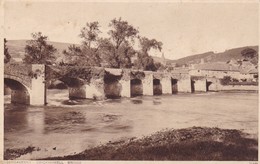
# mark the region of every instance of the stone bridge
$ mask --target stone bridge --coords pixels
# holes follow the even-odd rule
[[[75,74],[68,79],[62,80],[68,87],[70,99],[76,98],[99,99],[111,98],[128,97],[132,97],[140,95],[148,95],[173,94],[179,92],[184,92],[205,91],[209,90],[207,84],[207,79],[202,77],[191,77],[188,70],[184,71],[160,72],[144,71],[128,69],[115,69],[107,68],[94,67],[88,68],[89,72],[85,75]],[[4,81],[7,86],[11,88],[11,102],[35,105],[42,105],[46,104],[46,82],[49,77],[46,76],[46,70],[47,66],[44,65],[36,64],[29,65],[21,64],[5,64],[4,69]],[[66,70],[67,66],[48,66],[52,71],[53,70]]]
[[[4,67],[4,81],[5,85],[9,87],[12,91],[11,92],[11,102],[18,103],[36,105],[44,105],[46,102],[46,97],[45,76],[45,66],[36,64],[32,65],[18,64],[5,64]]]

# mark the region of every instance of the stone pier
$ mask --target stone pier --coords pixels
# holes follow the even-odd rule
[[[69,98],[72,99],[82,99],[86,98],[86,86],[88,85],[81,85],[83,86],[72,87],[68,87],[69,93]]]
[[[161,80],[162,90],[162,94],[172,94],[172,86],[171,77],[169,76],[165,76],[167,77],[163,77]]]
[[[143,95],[153,95],[153,74],[149,72],[145,71],[144,70],[145,76],[143,80],[142,79],[143,89]]]
[[[184,78],[186,79],[182,79],[178,80],[178,92],[182,92],[191,93],[191,79],[189,78]]]
[[[104,91],[104,84],[103,79],[96,79],[92,78],[88,84],[84,84],[76,86],[70,86],[69,89],[69,98],[72,99],[92,99],[97,100],[104,99],[105,96]]]
[[[105,98],[104,89],[104,83],[103,79],[99,78],[100,79],[94,79],[92,78],[90,82],[90,84],[86,85],[85,84],[85,88],[86,98],[89,99],[93,99],[98,100],[103,99]]]
[[[46,103],[46,94],[45,77],[45,65],[39,64],[33,64],[32,67],[32,71],[35,75],[36,76],[32,78],[32,84],[30,94],[30,104],[33,105],[45,105]]]
[[[119,83],[120,83],[122,88],[121,91],[121,97],[131,97],[130,80],[125,81],[127,80],[120,80]]]
[[[120,78],[119,82],[121,85],[121,97],[129,97],[127,98],[131,97],[131,83],[130,74],[130,70],[124,69],[122,70],[121,71],[122,76],[121,79]]]
[[[206,82],[206,78],[200,78],[196,79],[197,78],[193,79],[192,78],[192,82],[194,86],[192,87],[194,87],[194,91],[197,92],[206,92],[207,90]]]

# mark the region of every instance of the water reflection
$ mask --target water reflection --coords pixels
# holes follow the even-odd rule
[[[29,129],[30,129],[35,133],[39,134],[43,133],[45,125],[44,121],[45,117],[44,112],[42,112],[42,110],[37,111],[38,110],[27,112],[28,113],[27,117],[28,121],[28,125]]]
[[[56,110],[45,110],[44,129],[44,133],[60,133],[64,131],[65,129],[66,133],[72,133],[78,130],[77,128],[72,128],[70,127],[78,126],[81,124],[85,125],[86,121],[85,115],[78,111],[64,110],[63,110],[60,108],[56,108]]]
[[[25,130],[28,129],[28,114],[26,110],[27,110],[27,106],[23,105],[19,105],[9,104],[4,106],[5,109],[4,114],[4,131],[5,133],[15,131]]]
[[[162,104],[162,102],[161,97],[154,97],[153,101],[153,105],[158,105]]]
[[[122,101],[123,100],[119,98],[117,99],[108,99],[104,102],[113,104],[116,103],[121,103]]]
[[[144,102],[141,100],[137,99],[133,99],[130,101],[134,104],[142,104]]]
[[[163,102],[160,101],[153,100],[153,105],[159,105]]]
[[[72,100],[66,100],[62,101],[62,104],[65,105],[81,105],[92,104],[93,102],[93,100],[83,99],[76,99]]]
[[[103,114],[102,120],[105,122],[112,122],[119,119],[119,117],[122,117],[118,115],[109,114],[105,114],[104,116]]]

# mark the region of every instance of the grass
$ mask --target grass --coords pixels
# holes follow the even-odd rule
[[[258,161],[258,142],[256,139],[248,138],[248,134],[243,133],[238,130],[234,130],[214,128],[210,128],[192,127],[193,128],[180,129],[176,130],[174,129],[161,131],[149,136],[138,139],[134,138],[127,140],[120,140],[116,142],[112,142],[86,150],[78,154],[59,157],[47,158],[43,160],[183,160],[187,161],[192,160],[202,160],[235,161]]]

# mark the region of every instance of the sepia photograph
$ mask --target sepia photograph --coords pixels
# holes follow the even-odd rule
[[[211,161],[220,162],[231,161],[258,164],[258,132],[259,126],[258,89],[259,19],[259,1],[162,1],[88,1],[56,0],[0,0],[3,11],[2,66],[3,131],[2,148],[4,162],[57,161],[165,161]]]

